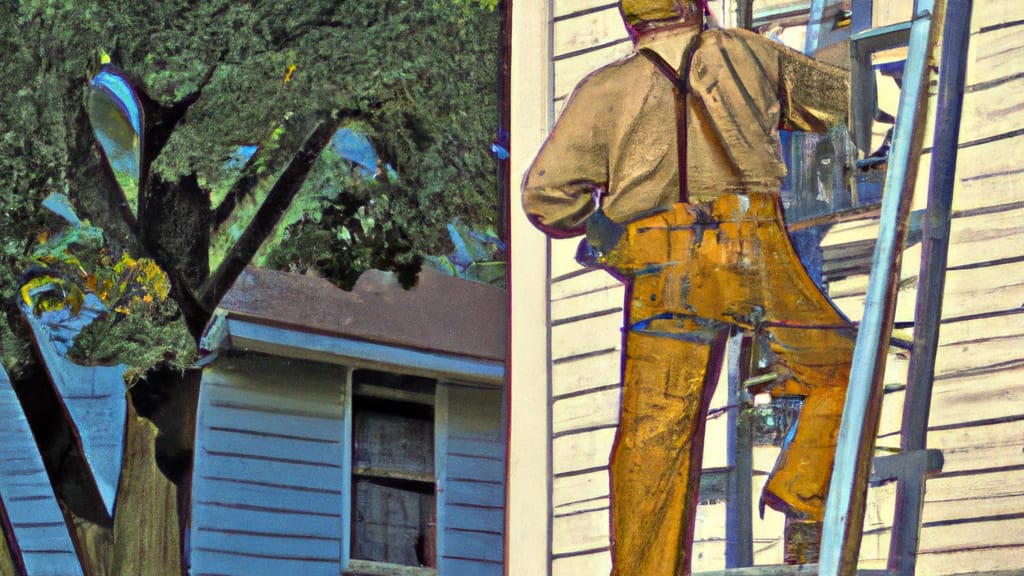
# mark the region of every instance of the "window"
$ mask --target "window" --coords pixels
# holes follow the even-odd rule
[[[428,378],[366,369],[351,370],[345,400],[341,506],[345,529],[340,539],[343,576],[501,576],[504,567],[505,429],[501,388],[488,384]]]
[[[380,574],[388,565],[410,567],[437,568],[437,482],[435,470],[435,435],[434,382],[426,379],[367,370],[356,370],[353,375],[352,408],[351,513],[350,567],[353,574]]]

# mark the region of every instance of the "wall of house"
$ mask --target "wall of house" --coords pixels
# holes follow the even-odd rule
[[[219,359],[206,370],[200,393],[193,481],[190,550],[192,574],[320,574],[336,576],[348,560],[351,457],[346,405],[349,370],[344,366],[251,354]],[[431,396],[419,400],[433,405],[437,494],[437,573],[453,576],[500,576],[504,568],[505,452],[505,410],[500,387],[440,380]]]
[[[70,534],[25,413],[4,367],[0,364],[0,574],[18,574],[23,570],[28,574],[60,573],[74,576],[85,574]]]
[[[504,409],[500,389],[452,383],[442,385],[443,392],[439,391],[437,407],[440,414],[443,408],[445,422],[437,427],[444,432],[444,483],[438,506],[445,514],[438,519],[444,530],[439,570],[441,574],[473,576],[502,576],[504,569],[505,474],[505,445]]]
[[[260,356],[225,358],[205,372],[200,392],[193,480],[191,529],[191,574],[251,574],[296,573],[337,576],[341,561],[343,519],[342,444],[343,392],[346,376],[344,367],[300,362],[287,363]]]
[[[1019,184],[1024,173],[1019,154],[1008,153],[1024,144],[1024,65],[1020,56],[1024,55],[1024,6],[1013,0],[974,1],[954,203],[940,341],[929,424],[928,446],[942,450],[946,461],[942,473],[928,481],[917,573],[940,575],[973,571],[1018,569],[1024,566],[1024,448],[1020,348],[1024,333],[1019,321],[1024,294],[1024,269],[1018,242],[1024,232],[1024,195]],[[898,385],[906,381],[906,355],[901,352],[889,356],[898,365],[888,371],[891,392],[887,393],[878,445],[897,447],[903,394]],[[905,251],[896,321],[912,321],[921,252],[920,244]],[[855,318],[863,308],[864,274],[834,282],[829,288],[838,305]],[[837,225],[824,242],[831,245],[873,237],[877,233],[874,221]],[[928,178],[926,168],[930,155],[924,154],[913,209],[925,208]],[[885,545],[892,512],[880,509],[873,535]],[[907,17],[888,3],[876,3],[876,20],[889,21]],[[924,145],[931,146],[931,130]]]
[[[1024,272],[1017,243],[1024,214],[1019,150],[1024,126],[1022,71],[1024,6],[1013,0],[974,2],[969,65],[942,336],[929,431],[929,446],[945,451],[945,470],[928,484],[918,573],[947,574],[1016,568],[1024,565],[1024,489],[1020,374],[1022,369],[1016,353],[1024,334],[1019,322],[1024,294]],[[551,575],[605,574],[610,566],[608,546],[608,458],[617,423],[623,300],[623,287],[605,272],[582,269],[573,259],[577,243],[571,239],[549,241],[551,477],[550,529]],[[576,82],[598,66],[628,53],[630,47],[615,3],[589,0],[553,0],[550,59],[535,66],[550,65],[552,106],[555,115]],[[883,567],[888,550],[894,488],[888,485],[870,490],[861,561],[867,567]],[[724,503],[702,504],[698,517],[695,567],[699,570],[724,566]],[[878,443],[883,449],[897,447],[907,353],[894,347],[888,357],[886,397]],[[836,225],[824,241],[826,253],[842,259],[844,247],[871,240],[877,233],[877,221],[868,220]],[[769,511],[765,520],[755,522],[756,563],[781,562],[781,517]],[[839,306],[854,320],[862,315],[866,275],[856,274],[831,281],[829,290]],[[911,321],[920,246],[906,251],[897,321]],[[910,11],[908,2],[875,2],[875,25],[907,19]],[[768,446],[754,450],[754,502],[777,453]],[[914,208],[922,208],[928,173],[922,171]],[[723,433],[709,431],[708,453]],[[705,467],[720,465],[710,455]],[[910,338],[906,329],[896,336]]]
[[[551,414],[552,428],[551,575],[606,574],[611,564],[608,548],[609,505],[607,465],[617,424],[620,377],[621,332],[624,292],[620,283],[604,271],[583,269],[574,260],[578,239],[551,240],[550,245]],[[554,0],[553,4],[553,103],[556,116],[578,80],[603,64],[629,54],[632,48],[616,4],[598,0]]]

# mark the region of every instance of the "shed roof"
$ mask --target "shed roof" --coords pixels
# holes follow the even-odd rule
[[[416,286],[407,290],[402,287],[394,274],[374,270],[363,273],[351,291],[343,291],[324,279],[313,276],[251,268],[245,270],[219,305],[228,317],[300,331],[323,334],[419,350],[503,361],[507,353],[507,295],[505,291],[488,285],[452,277],[431,269],[422,269]]]

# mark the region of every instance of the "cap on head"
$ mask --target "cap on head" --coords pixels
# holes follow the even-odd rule
[[[631,26],[639,23],[680,19],[699,13],[698,2],[694,0],[621,0],[621,10],[624,18]]]

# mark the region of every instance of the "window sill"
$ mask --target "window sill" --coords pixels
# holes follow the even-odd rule
[[[420,567],[362,560],[350,560],[348,568],[341,571],[342,576],[437,576],[438,572],[436,568]]]

